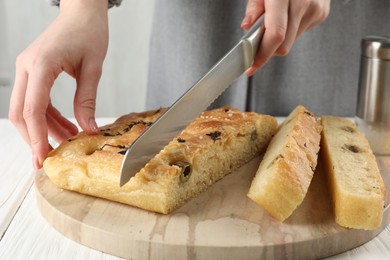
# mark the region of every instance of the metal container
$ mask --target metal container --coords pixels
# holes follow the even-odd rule
[[[356,122],[359,128],[366,136],[375,154],[382,155],[390,155],[390,37],[372,36],[367,36],[362,41],[359,85],[357,109],[356,112]]]

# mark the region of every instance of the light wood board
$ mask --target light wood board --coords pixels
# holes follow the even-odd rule
[[[61,233],[69,238],[89,247],[120,257],[135,259],[286,259],[312,259],[334,255],[356,247],[370,240],[382,231],[390,221],[389,199],[386,200],[384,216],[381,228],[371,231],[347,229],[338,226],[334,221],[328,192],[320,161],[305,200],[284,224],[277,221],[245,196],[261,158],[257,157],[219,182],[203,193],[169,215],[163,215],[146,211],[117,203],[60,189],[53,184],[42,170],[37,172],[35,180],[38,206],[42,214],[51,225]],[[390,157],[376,157],[388,190],[390,190]]]

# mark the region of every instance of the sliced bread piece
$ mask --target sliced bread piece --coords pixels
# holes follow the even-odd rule
[[[207,189],[211,185],[250,160],[258,153],[263,152],[277,129],[277,120],[273,117],[250,112],[242,112],[230,107],[225,107],[204,112],[187,127],[178,137],[173,140],[126,184],[119,188],[119,175],[124,153],[131,144],[163,111],[150,111],[142,113],[134,113],[123,116],[111,125],[101,127],[99,135],[89,135],[81,133],[65,142],[50,153],[44,164],[44,170],[51,180],[61,188],[124,203],[148,210],[167,214],[180,206],[186,201]]]
[[[386,194],[385,186],[379,171],[376,160],[367,140],[352,121],[344,118],[329,116],[322,116],[322,122],[323,128],[321,146],[321,156],[323,159],[331,195],[336,223],[344,227],[350,228],[371,230],[379,227],[382,221],[384,206],[384,202]]]
[[[319,121],[314,114],[302,106],[297,106],[290,114],[280,126],[277,134],[273,137],[249,189],[248,197],[266,210],[275,218],[281,222],[288,218],[303,200],[306,194],[314,173],[316,167],[319,148],[321,127]]]

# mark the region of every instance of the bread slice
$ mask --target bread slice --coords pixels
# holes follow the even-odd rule
[[[336,223],[344,227],[350,228],[371,230],[380,226],[384,208],[384,202],[386,194],[385,186],[379,171],[375,157],[370,148],[369,143],[353,122],[344,118],[329,116],[323,116],[322,121],[323,129],[321,145],[321,153],[324,163],[333,205]]]
[[[281,125],[277,133],[271,142],[267,150],[249,189],[248,197],[266,210],[275,218],[281,222],[288,218],[303,200],[306,194],[314,173],[317,163],[320,139],[321,126],[314,114],[302,106],[297,106],[290,114]]]
[[[264,151],[277,129],[277,121],[273,117],[250,112],[241,112],[231,107],[225,107],[204,112],[187,127],[178,137],[173,140],[126,184],[119,188],[119,176],[123,155],[131,143],[157,118],[162,114],[162,110],[139,113],[133,113],[120,118],[112,124],[100,128],[100,134],[91,136],[81,133],[65,142],[50,153],[44,164],[44,170],[49,177],[58,187],[127,204],[148,210],[166,214],[176,209],[186,201],[200,193],[229,173],[234,169],[243,165],[260,152]]]

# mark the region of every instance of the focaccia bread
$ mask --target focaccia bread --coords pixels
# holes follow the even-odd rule
[[[328,116],[322,116],[322,122],[323,128],[321,146],[321,155],[324,163],[335,216],[335,222],[344,227],[370,230],[379,227],[382,221],[384,206],[384,202],[386,194],[385,186],[378,168],[376,160],[367,140],[354,123],[347,119],[338,117]]]
[[[320,140],[321,125],[315,115],[302,106],[297,106],[290,114],[281,125],[277,133],[269,145],[263,159],[253,180],[248,193],[248,197],[266,210],[275,218],[280,221],[283,221],[290,216],[293,212],[302,202],[307,192],[312,179],[317,162]]]
[[[44,164],[44,170],[49,177],[58,187],[127,204],[148,210],[166,214],[176,209],[186,201],[200,193],[229,173],[234,169],[243,165],[260,152],[264,151],[277,129],[277,121],[273,117],[250,112],[241,112],[231,107],[225,107],[204,112],[196,119],[178,136],[173,140],[126,184],[119,188],[119,179],[120,169],[124,154],[132,142],[155,120],[162,114],[162,110],[128,114],[118,119],[112,124],[100,128],[100,135],[87,135],[83,132],[63,143],[50,153]]]

